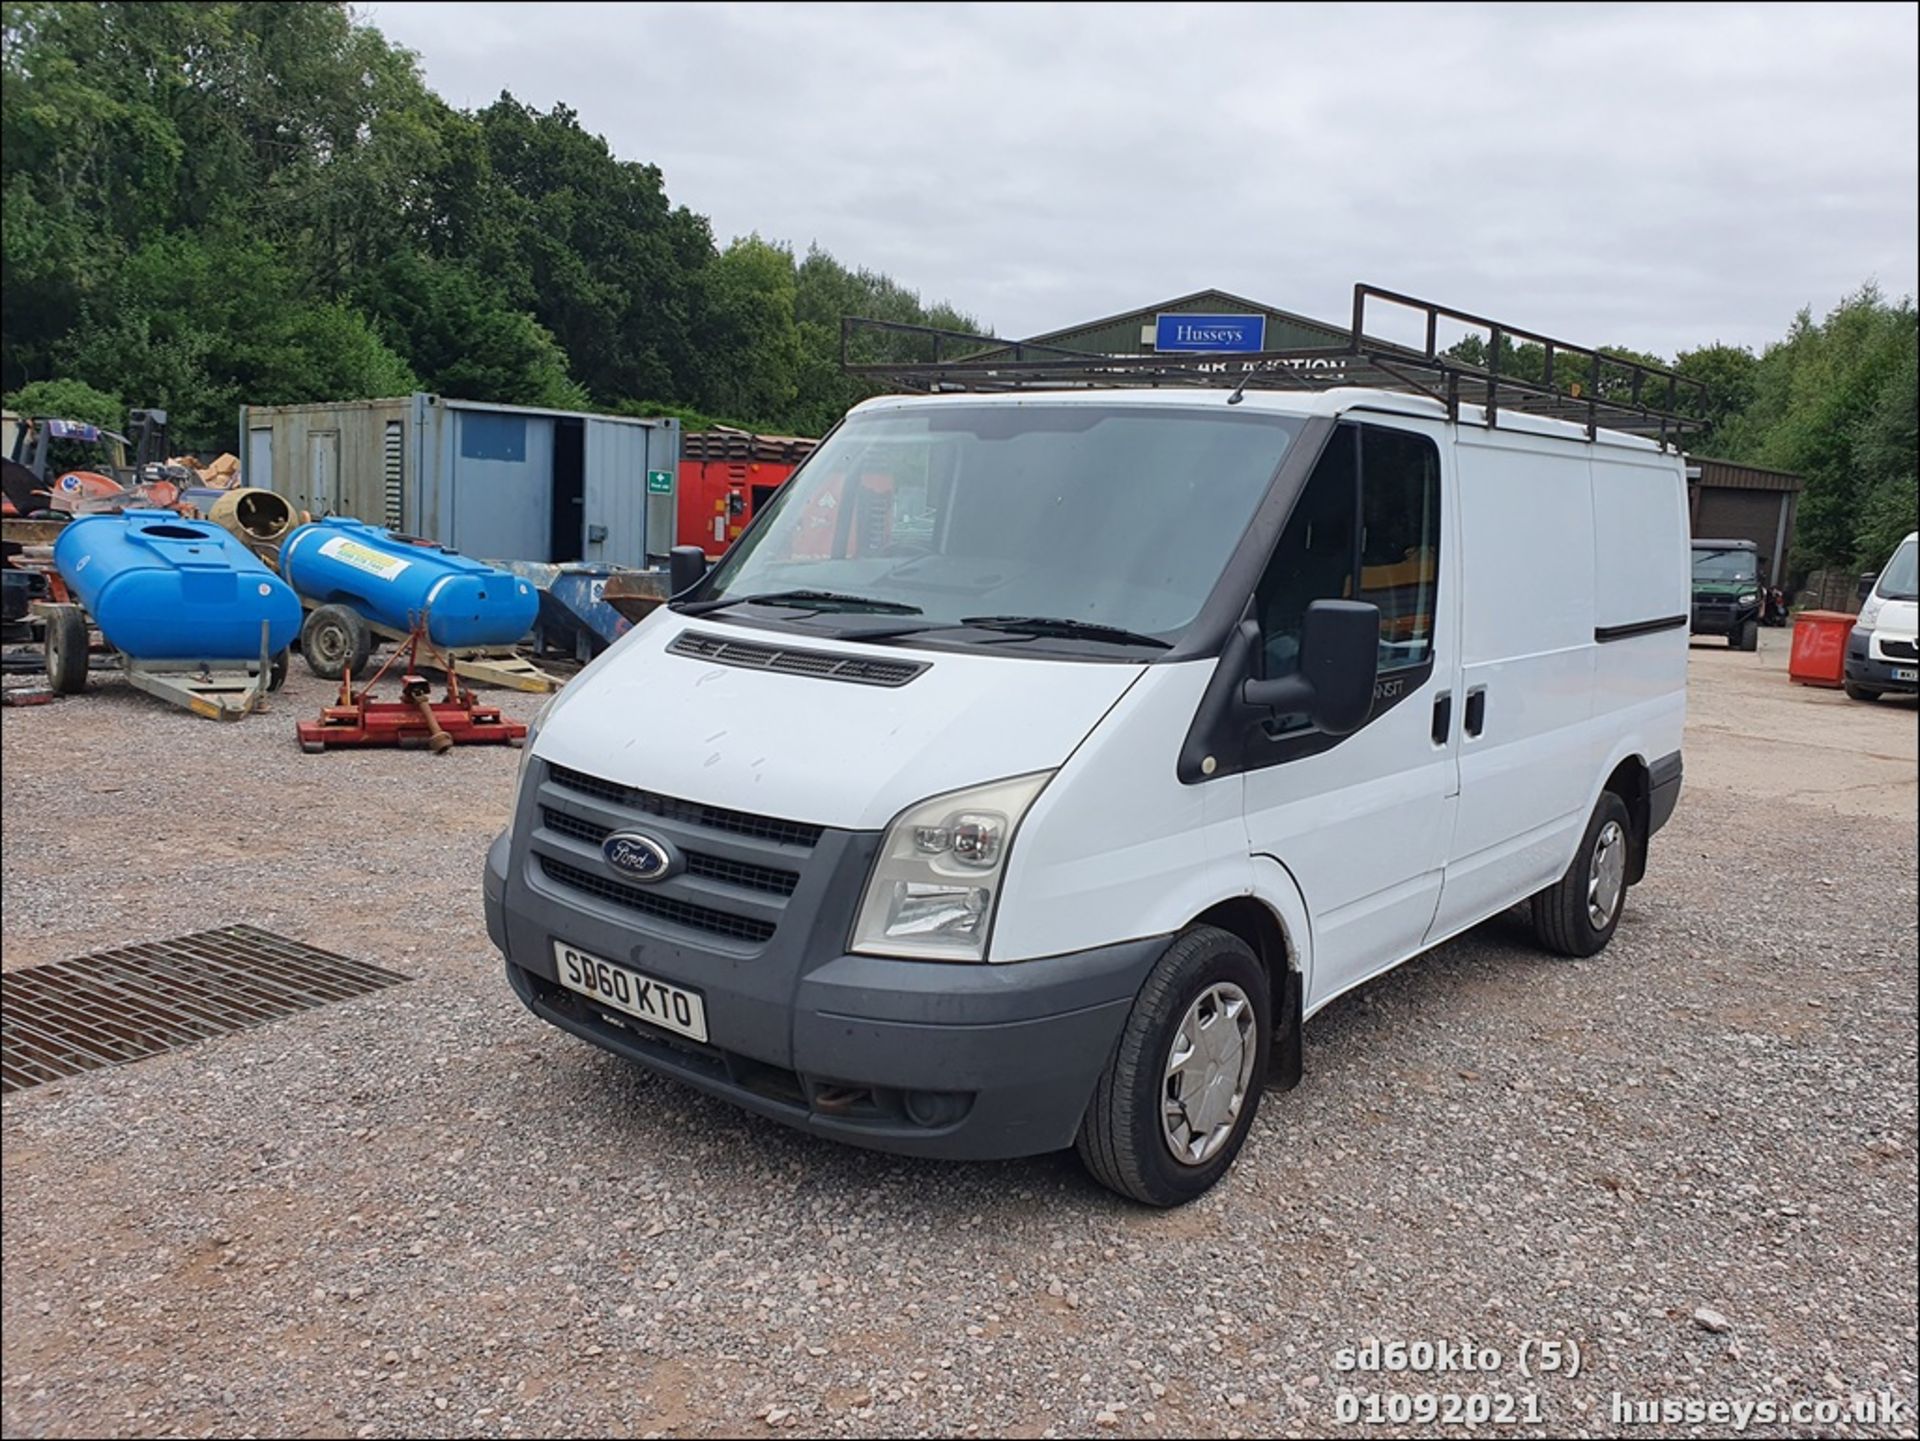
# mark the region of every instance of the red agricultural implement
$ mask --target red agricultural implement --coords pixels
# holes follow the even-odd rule
[[[362,688],[355,690],[351,668],[343,673],[338,703],[324,708],[319,720],[296,723],[301,750],[312,753],[345,746],[424,748],[439,754],[462,744],[524,744],[528,726],[504,718],[498,708],[480,705],[474,692],[461,681],[454,658],[440,653],[426,638],[426,624],[423,618]],[[405,658],[398,675],[400,700],[384,702],[373,699],[373,687]],[[431,667],[445,671],[445,698],[435,702],[432,682],[419,672],[419,650],[425,646]]]

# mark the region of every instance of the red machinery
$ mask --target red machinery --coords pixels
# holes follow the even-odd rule
[[[336,746],[375,746],[424,747],[438,754],[458,744],[524,744],[528,726],[504,718],[498,708],[478,705],[476,695],[460,681],[453,658],[441,655],[426,638],[426,625],[423,619],[356,695],[350,668],[343,674],[338,704],[324,708],[319,721],[299,721],[296,728],[302,750],[313,754]],[[404,655],[406,663],[400,677],[401,699],[397,702],[377,702],[372,697],[372,688]],[[436,703],[431,699],[432,683],[417,671],[417,653],[424,643],[434,669],[443,669],[447,678],[446,698]]]
[[[730,427],[683,435],[679,473],[677,544],[702,546],[710,558],[718,558],[818,443],[801,437],[758,435]]]

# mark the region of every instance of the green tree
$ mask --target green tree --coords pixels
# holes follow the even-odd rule
[[[801,340],[795,317],[796,280],[792,252],[752,236],[735,242],[699,275],[696,308],[704,350],[699,391],[701,405],[714,411],[751,417],[761,426],[777,426],[790,419],[797,390]]]
[[[1871,563],[1888,526],[1897,524],[1903,505],[1896,488],[1914,473],[1910,439],[1901,461],[1902,436],[1911,436],[1916,402],[1912,368],[1920,325],[1912,300],[1890,303],[1870,284],[1845,299],[1818,323],[1806,309],[1797,316],[1785,339],[1766,349],[1755,366],[1753,399],[1745,411],[1728,422],[1723,431],[1727,457],[1798,473],[1806,480],[1798,509],[1795,568]],[[1878,520],[1866,521],[1869,506]]]
[[[1915,460],[1920,451],[1920,350],[1909,343],[1901,360],[1886,376],[1872,405],[1854,435],[1853,462],[1861,480],[1861,497],[1854,539],[1854,562],[1862,568],[1879,568],[1904,536],[1920,528],[1920,478]]]
[[[881,387],[846,374],[840,364],[842,317],[853,316],[976,333],[984,329],[981,323],[944,302],[926,306],[917,294],[884,275],[867,269],[849,269],[816,245],[796,267],[795,312],[800,351],[794,400],[787,421],[798,433],[819,435],[836,423],[851,405],[880,392]]]
[[[1706,423],[1705,429],[1688,437],[1688,447],[1697,454],[1718,456],[1721,432],[1753,403],[1758,361],[1749,349],[1717,343],[1678,353],[1673,368],[1680,374],[1706,386],[1704,400],[1694,391],[1682,392],[1681,411]]]
[[[79,323],[58,352],[72,375],[170,412],[177,437],[196,446],[231,446],[238,406],[318,399],[352,399],[408,392],[416,382],[407,364],[385,346],[361,313],[345,304],[304,296],[298,275],[267,242],[239,235],[163,235],[129,254],[102,303],[83,307]]]
[[[364,281],[358,297],[392,349],[404,356],[425,388],[446,396],[566,409],[584,408],[589,401],[586,391],[568,375],[567,358],[550,334],[529,315],[510,306],[494,283],[468,265],[405,252],[390,258]]]
[[[51,371],[83,316],[104,317],[122,263],[156,237],[214,231],[244,234],[286,255],[301,279],[297,299],[337,298],[349,273],[390,248],[420,172],[431,164],[442,105],[425,89],[411,58],[337,4],[98,4],[8,3],[0,17],[5,79],[0,89],[0,223],[4,224],[6,284],[0,299],[0,375],[11,385]]]
[[[116,431],[123,429],[126,409],[120,397],[97,389],[79,380],[64,377],[32,382],[5,396],[5,407],[23,417],[42,417],[78,420]]]
[[[482,225],[463,202],[468,229],[501,253],[498,269],[510,302],[531,312],[568,354],[572,372],[601,404],[636,395],[695,396],[700,382],[697,348],[690,328],[699,271],[715,259],[711,233],[704,218],[669,202],[658,167],[615,159],[603,138],[586,132],[565,105],[542,115],[506,94],[474,118],[485,143],[485,159],[464,154],[460,161],[469,180],[484,187],[491,218]]]

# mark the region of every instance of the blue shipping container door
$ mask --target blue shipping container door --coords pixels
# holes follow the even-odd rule
[[[465,555],[486,560],[547,560],[550,554],[551,502],[553,479],[553,421],[547,417],[448,406],[454,432],[449,469],[451,526],[444,542]]]

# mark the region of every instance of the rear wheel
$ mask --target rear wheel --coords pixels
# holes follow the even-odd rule
[[[1851,681],[1846,681],[1843,685],[1844,692],[1851,700],[1872,702],[1880,698],[1882,692],[1876,689],[1861,685]]]
[[[1750,653],[1757,651],[1759,628],[1757,620],[1747,620],[1740,625],[1735,642],[1739,650]]]
[[[46,616],[45,665],[49,685],[59,695],[77,695],[85,689],[89,666],[89,645],[88,628],[83,611],[75,605],[59,605],[50,608]]]
[[[1082,1122],[1075,1148],[1091,1174],[1109,1189],[1149,1205],[1172,1208],[1206,1192],[1232,1166],[1257,1111],[1271,1044],[1271,1002],[1266,974],[1249,946],[1229,932],[1201,925],[1173,940],[1143,985]]]
[[[323,679],[338,680],[348,673],[357,677],[364,671],[372,646],[371,633],[364,619],[349,607],[341,605],[323,605],[309,613],[302,626],[300,641],[303,655],[310,670]]]
[[[1606,946],[1618,924],[1624,906],[1632,838],[1630,816],[1623,800],[1612,792],[1602,793],[1574,858],[1561,880],[1532,898],[1532,918],[1536,937],[1546,948],[1570,957],[1589,957]]]

